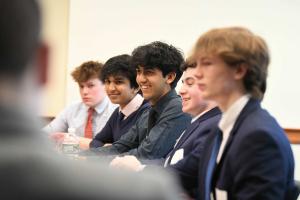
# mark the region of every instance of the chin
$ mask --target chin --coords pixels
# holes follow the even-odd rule
[[[120,101],[115,101],[111,100],[112,103],[115,104],[120,104]]]
[[[186,108],[183,107],[182,110],[184,113],[188,113],[188,110],[190,109]]]
[[[146,95],[143,94],[143,98],[146,100],[150,100],[150,96]]]
[[[92,103],[88,103],[84,102],[85,105],[89,107],[93,107],[94,105]]]

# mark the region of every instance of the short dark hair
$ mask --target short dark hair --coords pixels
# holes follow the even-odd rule
[[[189,68],[196,68],[197,66],[197,64],[193,56],[190,56],[190,58],[189,56],[181,66],[181,71],[183,72],[187,70]]]
[[[101,77],[100,77],[102,81],[103,82],[111,76],[121,76],[127,78],[130,82],[130,87],[133,88],[137,88],[139,87],[136,81],[136,71],[135,67],[132,66],[131,61],[131,56],[130,56],[126,54],[122,54],[124,55],[120,55],[113,57],[106,61],[106,62],[103,67],[101,75]]]
[[[184,60],[183,57],[182,52],[173,46],[159,41],[156,41],[149,44],[137,47],[132,53],[132,63],[135,68],[138,68],[139,66],[150,69],[155,68],[159,69],[162,73],[164,77],[169,73],[171,72],[175,72],[176,76],[175,80],[171,83],[171,88],[175,88],[177,84],[178,81],[182,75],[182,73],[180,69],[180,67]]]
[[[0,34],[0,71],[1,75],[17,78],[23,74],[32,58],[38,46],[40,38],[41,18],[40,13],[39,6],[35,0],[0,0],[0,25],[1,29]]]
[[[95,61],[88,61],[81,64],[81,65],[75,68],[71,74],[75,82],[80,83],[86,82],[87,81],[92,78],[98,78],[100,81],[100,77],[102,72],[103,64],[99,62]]]

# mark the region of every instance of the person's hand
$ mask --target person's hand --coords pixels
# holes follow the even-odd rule
[[[110,166],[116,168],[120,169],[124,169],[134,171],[141,171],[145,166],[141,164],[141,162],[134,156],[125,156],[123,157],[117,157],[111,161]]]
[[[80,149],[85,150],[89,149],[89,145],[92,140],[93,139],[82,137],[78,137],[79,139],[79,143]]]
[[[51,133],[49,136],[50,139],[54,141],[54,142],[59,144],[62,143],[67,133],[61,132],[54,132],[56,133]]]

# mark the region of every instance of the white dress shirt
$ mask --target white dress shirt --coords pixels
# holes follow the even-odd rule
[[[88,111],[89,107],[82,102],[75,102],[65,108],[62,112],[58,114],[56,118],[43,128],[44,131],[48,133],[59,132],[67,132],[69,127],[75,129],[75,133],[77,136],[84,137],[84,132],[86,124]],[[105,97],[102,102],[95,107],[95,111],[93,114],[93,136],[102,130],[112,113],[116,109],[117,105],[111,103],[107,96]]]
[[[223,137],[219,152],[217,158],[217,162],[218,164],[220,160],[227,142],[230,135],[230,133],[238,117],[242,110],[250,99],[250,95],[246,94],[241,97],[232,104],[227,111],[223,113],[218,125],[222,132]],[[220,190],[216,188],[216,200],[226,200],[227,198],[227,192],[225,191]]]

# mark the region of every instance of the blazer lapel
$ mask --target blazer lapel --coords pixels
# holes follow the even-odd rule
[[[216,177],[222,165],[224,159],[234,139],[235,135],[237,132],[237,131],[244,120],[249,114],[255,110],[260,107],[259,101],[251,98],[246,105],[242,110],[237,119],[230,133],[230,135],[226,144],[222,155],[220,161],[217,165],[216,171]]]
[[[188,127],[185,131],[184,133],[174,148],[175,149],[179,149],[180,147],[189,137],[198,126],[199,125],[199,121],[198,120],[200,119],[198,119],[190,125]]]
[[[206,120],[216,115],[220,114],[220,110],[216,107],[208,111],[201,116],[188,127],[183,135],[178,142],[174,148],[175,149],[179,149],[180,147],[189,137],[195,130],[197,128]]]

